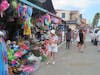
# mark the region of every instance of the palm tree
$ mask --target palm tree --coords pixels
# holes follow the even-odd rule
[[[94,17],[92,25],[93,25],[93,28],[97,26],[99,21],[100,15],[100,13],[96,13]]]

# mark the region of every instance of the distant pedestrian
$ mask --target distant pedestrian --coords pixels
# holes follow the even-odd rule
[[[71,40],[71,29],[68,29],[68,30],[65,35],[66,37],[66,48],[69,49],[70,48]]]
[[[77,35],[77,42],[78,40],[77,46],[79,50],[79,52],[82,52],[83,54],[83,50],[84,40],[84,34],[82,30],[83,29],[80,29]]]

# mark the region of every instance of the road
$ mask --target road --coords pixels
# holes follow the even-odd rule
[[[76,48],[76,43],[73,43],[73,46],[69,50],[65,48],[65,44],[64,44],[59,47],[59,51],[56,56],[56,64],[54,65],[51,64],[47,65],[46,62],[41,63],[39,70],[34,73],[33,75],[99,75],[100,73],[100,53],[98,52],[97,51],[97,47],[92,45],[90,42],[90,37],[89,39],[90,35],[89,37],[88,35],[86,43],[86,47],[84,47],[84,53],[79,53],[77,47]]]

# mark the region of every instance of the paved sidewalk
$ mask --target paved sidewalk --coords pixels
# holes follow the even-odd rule
[[[97,52],[97,47],[92,45],[89,41],[90,41],[89,37],[91,36],[88,36],[86,40],[87,40],[86,45],[86,47],[84,49],[84,53],[79,53],[75,43],[74,43],[72,48],[69,50],[65,48],[65,44],[64,44],[60,47],[59,48],[59,52],[57,54],[56,59],[57,57],[56,61],[56,64],[54,65],[51,64],[47,65],[45,61],[45,63],[41,63],[40,69],[32,75],[100,75],[100,52]]]

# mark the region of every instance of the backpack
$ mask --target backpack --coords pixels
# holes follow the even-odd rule
[[[71,32],[67,32],[66,35],[66,40],[69,40],[70,42],[71,38]]]

